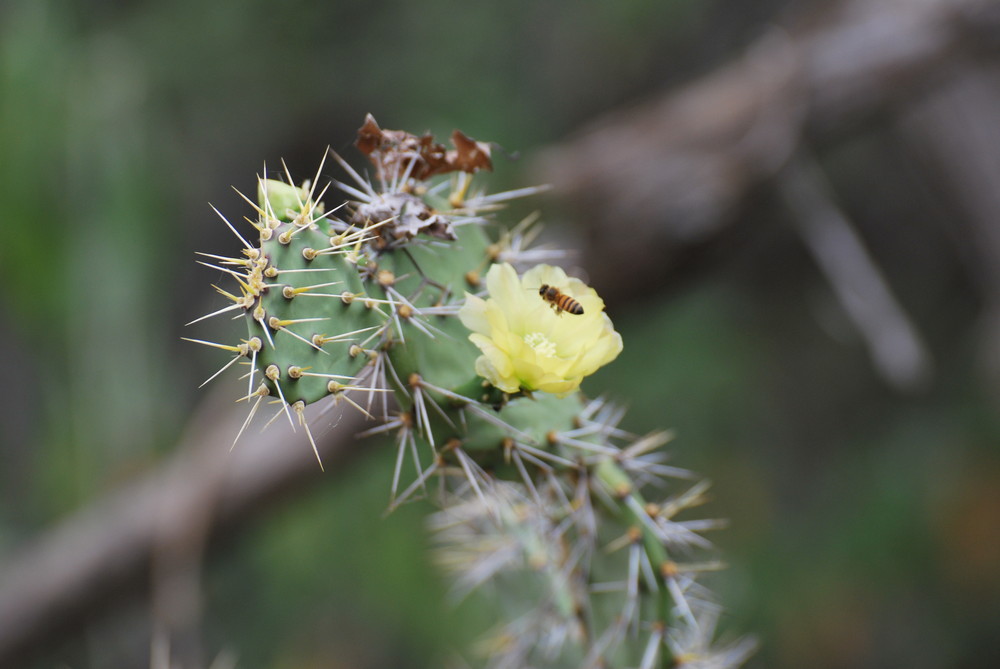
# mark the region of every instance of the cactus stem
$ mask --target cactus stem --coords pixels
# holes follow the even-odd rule
[[[236,229],[220,211],[211,204],[209,205],[239,240],[240,240],[247,249],[255,249]]]
[[[420,276],[424,285],[429,285],[442,291],[442,299],[449,294],[451,291],[450,287],[435,280],[425,274],[420,265],[409,249],[404,246],[401,250],[407,257]]]

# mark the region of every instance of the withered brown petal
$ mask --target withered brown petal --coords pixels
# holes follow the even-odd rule
[[[452,143],[457,149],[453,152],[449,152],[449,161],[454,169],[458,169],[470,173],[483,169],[492,171],[491,152],[489,144],[485,142],[475,141],[457,129],[452,132],[451,139]]]
[[[358,130],[355,145],[375,165],[379,179],[390,180],[397,178],[408,169],[410,178],[422,181],[434,176],[459,170],[472,173],[480,169],[492,170],[491,150],[489,143],[476,141],[457,130],[453,131],[451,140],[456,149],[448,150],[441,144],[435,143],[432,135],[426,134],[419,136],[400,130],[381,129],[372,115],[368,114],[362,127]]]
[[[372,115],[370,113],[366,115],[365,121],[362,127],[358,129],[355,145],[360,151],[366,155],[370,155],[372,152],[380,147],[383,141],[383,133]]]

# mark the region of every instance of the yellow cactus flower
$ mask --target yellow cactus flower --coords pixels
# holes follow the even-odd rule
[[[506,392],[541,391],[564,396],[576,390],[584,378],[617,357],[622,349],[622,341],[604,310],[604,303],[594,290],[578,279],[568,277],[560,267],[539,264],[519,278],[512,265],[504,263],[492,265],[485,279],[490,298],[484,299],[468,294],[459,314],[462,323],[473,332],[469,338],[482,352],[475,365],[476,372],[496,387]],[[539,290],[544,284],[559,291],[543,297]],[[573,300],[582,308],[582,313],[574,313]],[[560,294],[571,299],[570,303],[557,299]]]

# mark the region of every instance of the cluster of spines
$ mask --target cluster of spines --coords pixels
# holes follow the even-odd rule
[[[673,556],[712,546],[701,534],[722,526],[717,520],[681,520],[678,515],[703,503],[708,485],[687,471],[666,464],[660,448],[670,437],[662,431],[638,438],[617,428],[623,412],[600,399],[583,405],[570,429],[550,432],[544,449],[509,438],[504,445],[508,459],[515,463],[522,486],[491,478],[459,489],[458,500],[433,517],[441,563],[456,574],[456,593],[460,596],[488,582],[507,577],[508,592],[518,592],[516,582],[531,582],[528,591],[543,593],[538,606],[497,629],[486,645],[495,668],[534,666],[539,660],[569,654],[574,666],[599,668],[628,658],[644,668],[666,666],[737,667],[752,653],[753,643],[745,639],[724,647],[712,646],[718,608],[695,578],[723,566],[717,561],[679,561]],[[637,482],[660,488],[668,477],[692,481],[684,491],[655,503],[645,501]],[[628,644],[627,639],[641,640],[638,657],[629,657]],[[608,511],[618,522],[606,522]],[[600,578],[611,570],[616,578]]]
[[[623,412],[604,402],[544,396],[509,398],[485,386],[470,373],[439,371],[452,357],[470,371],[474,356],[455,317],[463,289],[477,290],[480,277],[493,261],[524,266],[563,259],[564,251],[531,247],[537,230],[532,217],[490,242],[482,231],[483,213],[499,208],[506,199],[540,191],[532,188],[493,195],[469,194],[469,174],[428,185],[410,177],[417,156],[374,186],[334,154],[356,185],[337,183],[350,197],[347,221],[325,212],[314,191],[319,176],[301,188],[261,179],[255,221],[259,244],[253,246],[220,214],[244,247],[240,257],[207,256],[219,264],[204,263],[237,279],[239,295],[217,288],[232,304],[191,322],[226,313],[245,316],[251,334],[234,346],[194,340],[236,354],[213,378],[237,361],[248,362],[248,394],[241,399],[253,402],[241,434],[266,398],[276,401],[291,423],[308,429],[304,406],[332,394],[371,416],[373,398],[381,392],[383,423],[362,434],[395,433],[397,456],[391,484],[390,510],[426,491],[436,479],[444,511],[434,521],[447,561],[465,590],[523,566],[544,576],[548,594],[528,617],[518,618],[493,639],[492,666],[526,666],[530,658],[557,657],[575,647],[578,666],[601,666],[619,653],[623,641],[644,634],[639,666],[738,667],[751,650],[748,642],[713,650],[711,643],[717,611],[693,577],[720,566],[714,562],[680,564],[667,551],[709,547],[700,532],[718,527],[716,521],[678,522],[675,515],[702,502],[705,486],[701,482],[657,504],[646,503],[639,490],[669,477],[690,478],[690,473],[662,463],[663,432],[636,439],[617,427]],[[438,203],[422,216],[441,216],[447,229],[437,238],[384,234],[400,221],[415,198]],[[481,551],[463,552],[458,546],[499,540],[507,544],[506,561]],[[598,581],[599,572],[621,554],[623,578]],[[619,603],[609,615],[598,601],[618,591]],[[389,419],[386,393],[394,394],[399,412]],[[358,212],[382,212],[390,207],[385,218],[358,217]],[[412,480],[404,486],[407,459],[413,463]],[[294,307],[307,297],[320,297],[302,310]],[[321,333],[319,323],[335,327],[338,334]],[[362,404],[349,397],[352,391],[368,395]]]
[[[243,245],[239,258],[202,254],[213,261],[200,263],[236,279],[238,294],[215,287],[231,304],[190,322],[230,313],[244,316],[251,334],[237,345],[191,340],[237,354],[213,378],[238,360],[248,363],[247,394],[241,399],[252,404],[238,437],[252,420],[264,398],[273,398],[280,406],[276,417],[285,414],[294,428],[299,425],[305,428],[318,458],[319,454],[304,416],[305,406],[331,394],[361,408],[348,394],[353,391],[372,395],[386,390],[373,385],[361,385],[362,369],[372,364],[373,353],[369,345],[387,328],[391,317],[380,307],[386,302],[364,294],[358,265],[364,266],[363,247],[371,241],[380,221],[358,228],[345,225],[326,212],[310,188],[284,188],[273,198],[270,191],[285,185],[260,178],[258,204],[243,196],[255,208],[257,219],[247,219],[259,236],[254,246],[216,209],[217,213]],[[318,355],[337,360],[323,363],[321,372],[316,362]],[[298,305],[318,298],[323,306]],[[345,330],[347,323],[359,326]]]

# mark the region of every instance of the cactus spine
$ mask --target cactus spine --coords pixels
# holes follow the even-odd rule
[[[293,426],[309,430],[303,407],[331,396],[381,421],[367,433],[392,433],[398,453],[390,493],[390,509],[439,485],[442,509],[430,519],[442,563],[453,575],[460,595],[492,580],[511,583],[503,591],[514,608],[482,648],[488,667],[565,666],[736,667],[750,654],[752,644],[745,640],[722,648],[711,645],[718,610],[695,579],[716,562],[678,562],[673,553],[710,545],[698,532],[715,528],[713,521],[677,521],[677,514],[702,502],[706,486],[696,482],[656,503],[647,502],[642,491],[662,488],[667,479],[692,479],[690,473],[662,464],[666,432],[634,437],[618,428],[623,411],[603,400],[587,400],[579,391],[551,394],[523,386],[506,394],[476,374],[484,345],[473,345],[459,314],[469,293],[484,295],[483,277],[507,262],[520,271],[562,253],[529,247],[534,235],[529,221],[505,231],[488,218],[505,200],[538,191],[532,189],[489,195],[471,190],[472,174],[491,167],[488,146],[454,132],[451,151],[427,137],[381,129],[369,115],[356,143],[374,164],[376,180],[367,181],[334,154],[354,183],[336,183],[350,197],[343,207],[327,211],[313,181],[302,186],[260,178],[253,243],[226,221],[244,247],[236,258],[213,256],[210,265],[233,276],[239,291],[216,288],[231,304],[210,315],[243,311],[249,334],[233,346],[198,341],[236,354],[232,360],[250,362],[247,426],[265,398],[274,399]],[[557,347],[540,332],[524,338],[540,357],[550,358]],[[582,322],[571,315],[557,315],[571,328]]]

